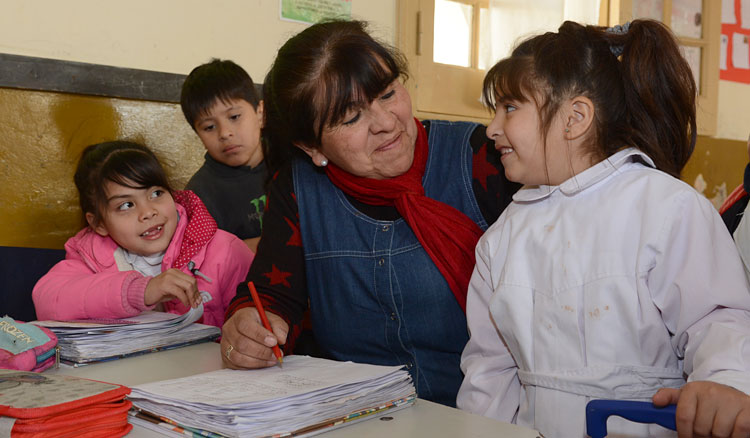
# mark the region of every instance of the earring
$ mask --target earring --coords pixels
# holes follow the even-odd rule
[[[568,133],[570,132],[570,129],[569,128],[565,128],[565,132]]]
[[[321,159],[320,166],[323,167],[327,166],[328,162],[328,160],[324,159],[322,161]]]

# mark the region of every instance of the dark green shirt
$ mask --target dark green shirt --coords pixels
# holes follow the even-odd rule
[[[198,195],[216,221],[219,228],[234,234],[242,240],[261,236],[262,217],[266,204],[266,198],[264,190],[264,183],[267,171],[264,161],[254,168],[247,166],[231,167],[216,161],[206,153],[204,165],[192,176],[185,188],[191,190]]]

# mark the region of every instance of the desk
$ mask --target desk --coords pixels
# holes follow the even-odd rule
[[[323,438],[342,438],[355,436],[359,438],[380,438],[385,436],[397,438],[459,437],[488,438],[506,437],[511,438],[538,438],[539,434],[532,430],[468,413],[424,400],[418,399],[414,405],[405,409],[384,415],[393,419],[389,421],[377,418],[367,420],[318,435]],[[211,342],[191,346],[75,368],[63,366],[45,371],[46,374],[69,375],[131,386],[156,381],[183,377],[222,368],[218,344]],[[163,436],[135,425],[128,438],[154,438]]]

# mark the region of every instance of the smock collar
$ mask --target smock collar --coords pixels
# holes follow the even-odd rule
[[[557,191],[567,196],[571,196],[588,188],[601,181],[616,171],[624,165],[631,162],[639,161],[650,167],[656,167],[652,159],[635,147],[629,147],[618,152],[556,186],[545,185],[529,186],[524,186],[517,192],[513,195],[513,200],[517,202],[527,202],[536,201],[550,196]]]

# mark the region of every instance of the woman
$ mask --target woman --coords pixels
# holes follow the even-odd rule
[[[403,364],[409,369],[420,397],[454,407],[461,380],[460,355],[468,338],[464,308],[468,283],[474,263],[474,247],[483,230],[499,216],[518,187],[505,178],[497,150],[485,147],[484,127],[475,123],[434,121],[423,124],[413,118],[410,97],[399,79],[407,74],[402,56],[373,40],[362,22],[332,21],[311,26],[283,44],[264,83],[268,141],[265,152],[271,178],[260,246],[248,276],[257,288],[272,325],[273,335],[262,327],[245,284],[226,312],[229,319],[223,328],[222,353],[227,367],[254,368],[275,364],[271,348],[278,341],[289,353],[305,311],[309,308],[314,336],[324,355],[335,359],[386,365]]]

